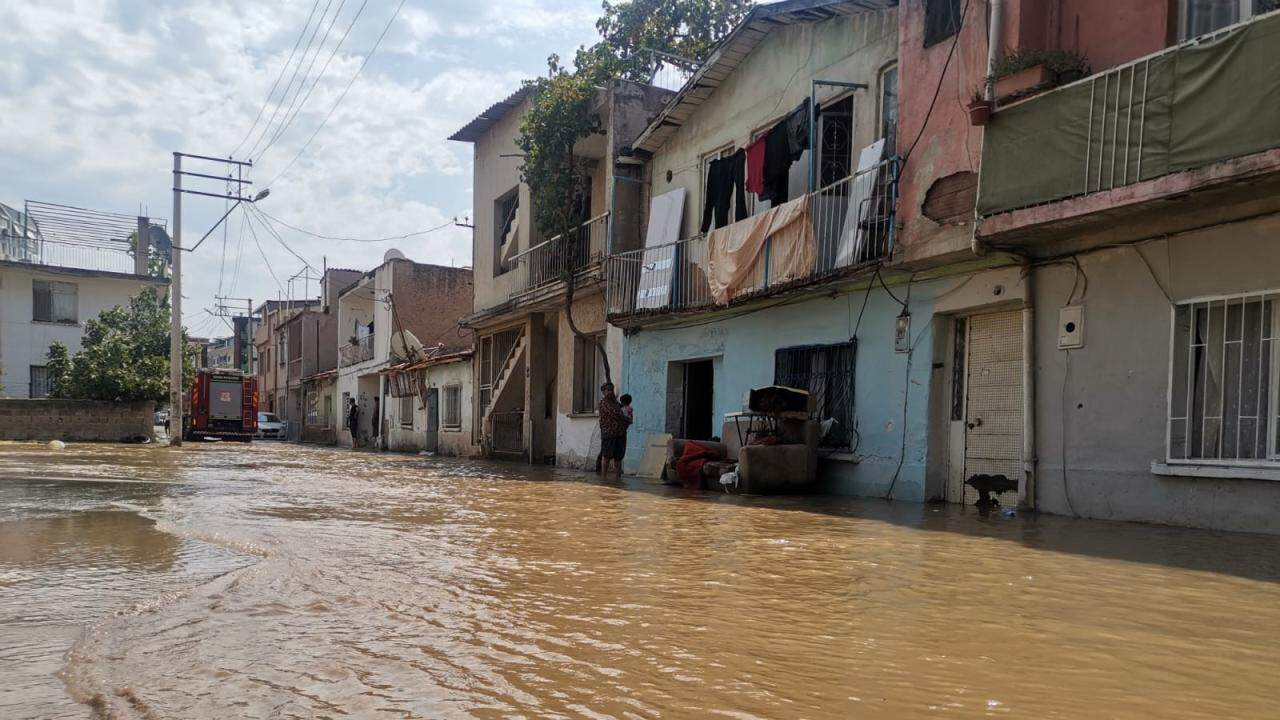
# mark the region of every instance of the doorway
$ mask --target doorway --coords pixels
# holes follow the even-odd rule
[[[975,475],[1003,476],[1014,483],[1014,489],[991,494],[1004,508],[1018,505],[1022,475],[1023,371],[1022,332],[1022,314],[1019,309],[971,316],[957,320],[955,343],[955,365],[953,369],[952,456],[946,494],[947,501],[972,505],[979,499],[979,492],[964,482]]]
[[[428,388],[425,402],[427,423],[424,449],[430,452],[436,452],[438,448],[438,437],[440,424],[439,409],[439,388]]]
[[[713,403],[714,371],[713,360],[703,360],[683,363],[682,403],[683,407],[680,437],[697,440],[709,440],[715,435],[713,419],[714,414]]]

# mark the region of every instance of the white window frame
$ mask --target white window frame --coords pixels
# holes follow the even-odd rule
[[[877,131],[884,138],[885,120],[886,116],[885,107],[885,78],[892,71],[898,78],[895,82],[895,99],[899,96],[901,87],[900,82],[899,63],[892,62],[882,68],[878,75],[878,102]],[[896,147],[888,147],[885,152],[891,156],[896,154]],[[900,117],[895,120],[895,138],[896,140],[897,125]]]
[[[1277,432],[1280,428],[1280,355],[1280,288],[1256,292],[1198,297],[1175,303],[1170,306],[1170,321],[1169,360],[1166,408],[1166,435],[1165,462],[1172,466],[1202,466],[1268,468],[1280,468],[1280,443],[1277,439]],[[1180,379],[1174,377],[1177,347],[1177,310],[1182,307],[1219,303],[1229,306],[1233,302],[1246,303],[1252,299],[1272,303],[1270,328],[1260,327],[1260,343],[1271,342],[1269,368],[1260,368],[1268,377],[1266,417],[1266,444],[1263,458],[1173,458],[1173,423],[1178,420],[1191,423],[1191,415],[1175,416],[1174,401],[1174,383]],[[1184,430],[1184,443],[1189,442],[1192,435],[1189,427]],[[1225,368],[1226,345],[1232,341],[1226,340],[1224,335],[1222,354]],[[1219,403],[1224,406],[1219,408],[1220,413],[1225,412],[1225,387]],[[1189,336],[1186,351],[1190,354],[1193,343]],[[1241,343],[1247,329],[1242,327]],[[1189,378],[1181,378],[1182,382],[1190,384]],[[1237,413],[1237,420],[1248,417]],[[1202,413],[1201,422],[1209,418]]]
[[[440,408],[441,417],[440,426],[446,430],[457,431],[462,429],[462,413],[461,384],[454,383],[444,386]],[[456,417],[450,422],[450,394],[455,396]]]

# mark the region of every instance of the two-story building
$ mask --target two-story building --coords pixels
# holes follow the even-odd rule
[[[304,300],[267,300],[254,309],[255,327],[253,336],[257,360],[256,372],[259,391],[259,409],[263,412],[271,412],[284,419],[290,414],[289,403],[288,363],[289,359],[287,334],[281,331],[284,324],[295,315],[303,311],[318,308],[321,300]]]
[[[0,397],[39,398],[49,394],[49,378],[46,367],[49,345],[59,341],[73,354],[80,350],[85,322],[112,308],[128,305],[131,297],[147,287],[167,288],[168,279],[152,274],[145,257],[138,262],[126,238],[133,218],[112,215],[106,220],[79,218],[90,211],[37,204],[42,210],[36,212],[20,211],[0,204]]]
[[[381,265],[363,274],[336,295],[337,376],[336,380],[338,428],[337,442],[346,446],[389,448],[387,427],[403,425],[400,413],[404,410],[387,381],[388,370],[407,361],[427,359],[429,348],[465,344],[471,334],[459,328],[459,322],[470,310],[472,303],[472,270],[411,262],[394,250],[387,253]],[[397,450],[425,449],[426,439],[418,432],[404,438],[397,436]],[[355,400],[359,408],[359,420],[354,432],[343,421],[350,400]]]
[[[486,454],[541,462],[550,459],[563,466],[592,467],[599,445],[596,412],[600,385],[608,374],[617,379],[621,371],[621,333],[606,324],[602,283],[605,256],[639,246],[640,214],[643,202],[642,162],[625,154],[633,139],[672,93],[656,86],[615,80],[598,90],[592,105],[604,131],[579,141],[573,153],[589,169],[588,198],[583,204],[581,226],[570,236],[545,238],[534,225],[530,189],[520,179],[521,154],[516,142],[530,100],[527,86],[493,105],[449,138],[473,144],[473,260],[476,288],[473,311],[464,323],[476,332],[471,432]],[[566,276],[572,281],[572,302]]]
[[[1039,469],[1034,504],[1055,513],[1280,533],[1280,334],[1280,94],[1280,16],[1275,2],[1120,1],[1104,4],[1065,0],[1056,4],[1006,0],[1002,50],[1078,51],[1092,67],[1082,78],[996,99],[982,148],[975,251],[991,255],[1005,253],[1023,258],[1034,306],[1034,461]]]

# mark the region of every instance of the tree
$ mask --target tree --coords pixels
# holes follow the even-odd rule
[[[169,395],[169,334],[170,312],[167,296],[155,288],[148,288],[131,298],[127,308],[117,306],[103,312],[96,318],[86,321],[81,351],[71,355],[62,343],[56,342],[48,348],[47,363],[52,397],[102,400],[119,402],[140,401],[167,402]],[[195,349],[191,347],[184,332],[183,386],[189,387],[194,377]]]
[[[717,42],[745,16],[754,3],[749,0],[633,0],[621,2],[603,1],[604,15],[595,23],[602,40],[589,47],[582,46],[576,51],[573,72],[562,66],[558,55],[548,57],[548,76],[526,82],[531,89],[529,110],[524,116],[516,144],[525,157],[520,169],[522,181],[530,188],[533,222],[545,237],[564,237],[567,256],[576,258],[577,226],[584,216],[583,205],[589,180],[586,167],[572,156],[576,142],[604,130],[599,116],[590,106],[598,86],[616,78],[648,83],[654,67],[653,50],[675,56],[694,64],[705,59]],[[611,380],[611,369],[603,347],[593,338],[579,331],[572,318],[574,268],[566,263],[566,317],[573,334],[592,341],[603,358],[606,378]]]

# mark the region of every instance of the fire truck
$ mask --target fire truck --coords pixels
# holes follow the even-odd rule
[[[201,369],[196,372],[194,381],[184,401],[183,438],[189,440],[212,438],[249,442],[257,431],[258,399],[256,378],[233,370]]]

